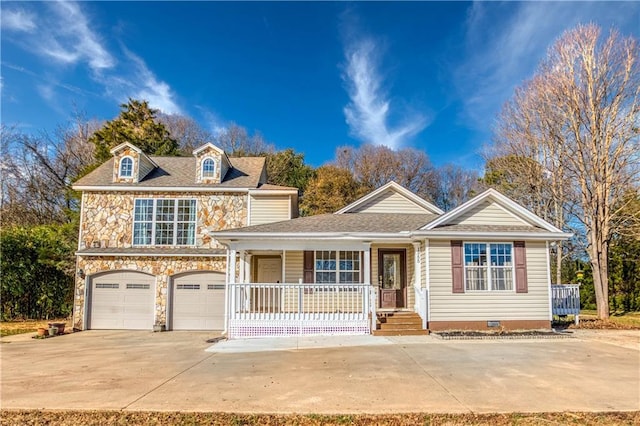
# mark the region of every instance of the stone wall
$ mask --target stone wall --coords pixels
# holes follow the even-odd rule
[[[122,270],[142,272],[156,276],[156,287],[155,324],[167,325],[167,300],[169,280],[171,276],[184,272],[197,271],[207,271],[226,272],[226,255],[216,257],[154,257],[150,256],[138,257],[93,257],[77,256],[77,268],[84,270],[85,278],[77,277],[74,296],[73,323],[74,329],[84,330],[85,304],[85,285],[90,282],[91,276],[103,272]]]
[[[219,244],[207,234],[211,231],[241,227],[247,225],[247,195],[240,193],[178,193],[160,192],[156,193],[140,192],[84,192],[83,197],[80,240],[80,249],[95,247],[126,248],[132,246],[133,230],[134,200],[138,198],[182,198],[196,199],[197,209],[196,238],[196,246],[203,248],[220,248]]]

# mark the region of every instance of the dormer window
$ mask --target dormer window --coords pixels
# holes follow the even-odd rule
[[[120,162],[119,175],[119,177],[124,178],[129,178],[133,176],[133,160],[131,157],[127,156],[125,158],[124,156]]]
[[[211,158],[206,158],[202,163],[202,177],[205,178],[214,178],[215,176],[215,163],[213,159]]]

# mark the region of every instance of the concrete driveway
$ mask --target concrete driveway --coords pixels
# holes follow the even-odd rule
[[[216,336],[205,332],[177,332],[161,333],[122,331],[88,331],[44,340],[35,340],[26,335],[3,338],[0,344],[1,408],[94,409],[209,411],[280,413],[506,412],[640,410],[640,336],[639,332],[611,333],[611,339],[586,335],[573,339],[549,340],[443,341],[431,336],[381,339],[382,344],[359,342],[357,346],[330,347],[332,339],[325,339],[319,348],[249,352],[237,351],[206,352],[213,345],[205,341]],[[337,345],[345,343],[345,337],[333,341]]]

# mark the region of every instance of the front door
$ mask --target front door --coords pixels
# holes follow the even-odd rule
[[[280,283],[282,279],[282,262],[280,257],[257,257],[257,276],[256,283]]]
[[[406,269],[406,251],[398,249],[392,250],[388,249],[378,250],[378,281],[380,292],[380,308],[401,308],[405,307]]]

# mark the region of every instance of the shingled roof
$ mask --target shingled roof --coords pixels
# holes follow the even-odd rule
[[[252,234],[256,233],[267,234],[293,234],[324,233],[398,233],[416,230],[435,219],[439,215],[427,214],[370,213],[348,213],[344,214],[324,214],[265,224],[250,226],[236,229],[214,232],[215,237],[224,238],[232,235]]]
[[[159,166],[152,171],[137,184],[127,183],[113,183],[113,158],[109,160],[87,175],[78,180],[73,187],[107,186],[116,188],[133,186],[167,188],[176,187],[190,187],[199,188],[204,187],[227,188],[259,188],[260,180],[266,161],[264,157],[241,157],[229,158],[232,166],[220,184],[202,183],[196,183],[196,157],[163,157],[149,156]]]

